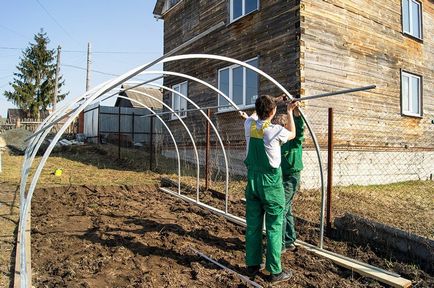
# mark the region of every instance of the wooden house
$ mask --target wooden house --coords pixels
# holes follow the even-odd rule
[[[336,148],[359,157],[362,151],[366,161],[378,157],[378,153],[399,153],[406,156],[398,161],[395,156],[385,157],[394,163],[402,160],[404,165],[423,165],[419,179],[425,179],[434,173],[434,36],[434,3],[428,0],[389,0],[381,1],[359,0],[217,0],[213,1],[195,0],[157,0],[154,10],[155,17],[164,20],[164,51],[168,52],[210,28],[224,22],[222,27],[185,47],[177,54],[206,53],[232,57],[258,67],[276,79],[296,97],[300,97],[373,84],[378,85],[375,90],[307,101],[304,111],[309,119],[322,147],[326,147],[327,137],[327,107],[334,107],[335,144]],[[165,63],[163,68],[168,71],[177,71],[199,77],[226,92],[240,107],[252,108],[257,95],[266,94],[274,95],[282,93],[267,80],[244,68],[220,61],[208,60],[191,60]],[[217,123],[228,148],[242,147],[244,142],[241,126],[242,122],[236,113],[227,108],[214,109],[213,118]],[[175,77],[165,77],[164,85],[186,91],[189,97],[201,106],[214,106],[227,104],[215,92],[195,82]],[[189,104],[180,102],[168,92],[163,97],[166,103],[191,108]],[[187,113],[184,120],[192,125],[203,119],[198,113]],[[194,130],[199,139],[205,139],[203,125]],[[408,170],[408,166],[394,166],[391,178],[396,171]],[[305,147],[308,151],[312,144],[308,138]],[[170,123],[173,128],[181,124],[174,121]],[[414,159],[424,159],[422,163],[413,163]]]

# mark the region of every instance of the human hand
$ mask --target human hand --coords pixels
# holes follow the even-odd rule
[[[247,119],[249,117],[247,113],[243,111],[239,111],[240,116],[244,119]]]
[[[291,112],[292,113],[294,109],[295,109],[299,106],[298,102],[291,102],[287,104],[287,112]]]

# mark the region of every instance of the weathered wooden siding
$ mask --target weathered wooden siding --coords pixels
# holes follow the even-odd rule
[[[180,53],[205,53],[222,55],[235,58],[243,61],[259,56],[259,68],[268,73],[295,95],[299,94],[300,85],[299,72],[299,41],[300,31],[299,0],[285,0],[261,1],[260,10],[252,13],[229,25],[228,16],[228,0],[184,0],[164,16],[164,50],[167,52],[222,21],[228,25],[218,31],[193,44]],[[217,87],[218,69],[231,65],[220,61],[197,60],[199,61],[183,61],[165,64],[163,69],[181,72],[196,76]],[[243,123],[236,112],[217,114],[214,118],[226,143],[232,145],[239,144],[244,141],[244,137],[242,127]],[[217,94],[189,80],[189,96],[201,106],[217,106]],[[195,135],[200,143],[204,141],[204,119],[196,112],[191,112],[186,119],[190,127],[195,126]],[[260,79],[260,94],[268,93],[273,94],[279,92],[267,81]],[[182,82],[182,79],[170,77],[164,80],[164,84],[168,86]],[[180,128],[178,121],[173,121],[170,126]],[[164,101],[170,102],[169,93],[165,92]]]
[[[423,43],[402,34],[401,13],[401,0],[372,1],[368,0],[302,0],[301,5],[301,95],[309,95],[341,89],[376,84],[378,89],[370,92],[363,92],[311,101],[305,109],[314,126],[315,130],[320,132],[320,140],[324,143],[327,122],[326,107],[334,107],[335,112],[336,144],[363,147],[411,147],[434,149],[434,124],[430,124],[434,116],[434,5],[432,1],[422,0],[423,14]],[[400,69],[423,76],[423,118],[401,116],[400,89]]]

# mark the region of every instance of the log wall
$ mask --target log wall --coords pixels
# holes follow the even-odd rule
[[[373,84],[377,85],[377,89],[367,92],[362,92],[310,101],[306,108],[306,114],[310,116],[316,131],[325,131],[327,123],[327,107],[333,107],[335,112],[335,133],[336,145],[343,145],[365,147],[423,148],[432,150],[434,146],[434,126],[431,122],[434,118],[434,6],[432,1],[422,0],[423,41],[418,41],[403,34],[401,20],[401,0],[372,1],[368,0],[302,0],[301,5],[301,95],[308,95]],[[423,118],[401,116],[400,69],[423,76]],[[319,138],[324,142],[325,135]]]

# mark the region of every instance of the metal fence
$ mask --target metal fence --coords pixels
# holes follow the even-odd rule
[[[155,121],[148,109],[121,107],[116,107],[102,106],[96,104],[86,108],[84,112],[84,134],[89,142],[105,145],[106,143],[106,148],[114,151],[117,155],[119,159],[122,158],[122,151],[126,153],[124,158],[129,155],[131,149],[141,149],[145,151],[150,151],[154,146],[150,143],[161,142],[159,139],[162,133],[162,126],[161,122]],[[151,161],[151,157],[147,157]]]

